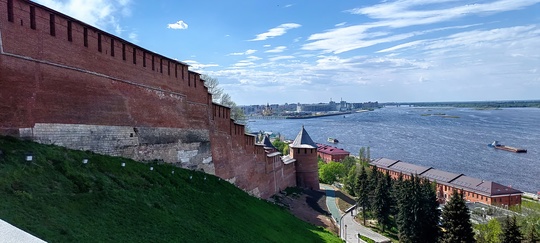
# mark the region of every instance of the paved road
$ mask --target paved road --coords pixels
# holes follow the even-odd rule
[[[329,185],[325,185],[321,184],[320,187],[324,189],[327,195],[326,200],[327,206],[332,216],[337,222],[341,232],[341,238],[346,240],[346,242],[364,242],[359,240],[357,236],[359,234],[366,236],[376,242],[392,242],[388,238],[377,233],[368,228],[363,226],[355,221],[353,215],[356,215],[356,210],[353,210],[352,214],[348,213],[344,216],[338,208],[335,193],[335,189]],[[343,215],[342,222],[339,221]]]
[[[326,193],[326,203],[329,210],[339,227],[340,221],[341,213],[337,206],[337,203],[334,189],[330,186],[322,184],[320,184],[320,187],[324,189]]]

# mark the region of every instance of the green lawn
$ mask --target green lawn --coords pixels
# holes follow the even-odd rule
[[[43,145],[0,136],[0,218],[44,240],[51,242],[341,242],[334,234],[298,219],[285,210],[269,202],[252,197],[233,185],[216,177],[199,172],[180,169],[169,165],[145,164],[122,158],[98,155],[90,152],[75,151],[55,146]],[[35,159],[31,162],[25,162],[26,152],[31,152]],[[81,163],[84,158],[89,160],[88,164]],[[127,163],[124,168],[120,163]]]

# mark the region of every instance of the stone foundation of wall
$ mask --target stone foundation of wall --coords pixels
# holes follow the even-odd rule
[[[19,128],[19,137],[28,139],[45,144],[52,144],[78,150],[87,150],[102,154],[125,157],[140,161],[159,161],[176,165],[183,168],[203,171],[210,174],[215,174],[210,145],[209,130],[203,130],[155,127],[106,126],[100,125],[63,124],[41,123],[36,123],[33,128]]]

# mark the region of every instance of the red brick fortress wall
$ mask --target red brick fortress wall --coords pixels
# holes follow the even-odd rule
[[[206,89],[198,74],[188,71],[187,65],[151,52],[114,36],[29,1],[15,0],[0,0],[2,44],[1,89],[2,129],[29,127],[36,123],[44,122],[55,123],[81,123],[111,125],[138,125],[172,127],[189,127],[208,128],[208,106],[211,102]]]
[[[230,108],[213,103],[209,93],[198,73],[189,71],[186,64],[163,56],[28,0],[0,0],[0,134],[26,137],[39,142],[59,145],[141,160],[159,160],[192,169],[200,169],[228,180],[254,195],[266,198],[289,186],[296,186],[296,180],[294,163],[285,166],[278,155],[268,155],[262,146],[255,145],[255,138],[245,134],[245,128],[230,119]]]

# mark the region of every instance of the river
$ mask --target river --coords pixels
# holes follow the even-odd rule
[[[492,181],[527,192],[535,193],[540,191],[540,108],[517,108],[482,110],[467,108],[450,108],[386,107],[374,111],[355,113],[343,116],[335,116],[307,119],[287,119],[273,120],[257,119],[248,121],[248,130],[253,131],[269,131],[279,133],[289,139],[294,139],[303,125],[315,142],[328,144],[327,137],[337,138],[340,143],[331,145],[344,149],[357,156],[361,147],[370,147],[371,159],[383,157],[434,168],[486,180]],[[502,144],[527,149],[527,153],[515,153],[493,149],[486,145],[497,139]]]

